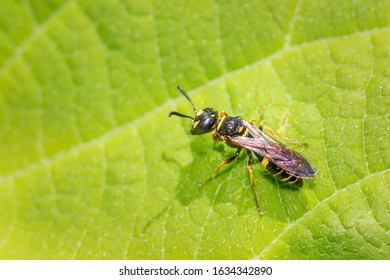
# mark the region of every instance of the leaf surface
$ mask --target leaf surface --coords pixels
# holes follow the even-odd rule
[[[390,36],[389,19],[390,5],[388,1],[204,1],[186,5],[179,1],[39,1],[19,2],[2,0],[0,15],[0,234],[0,259],[365,259],[390,259],[390,135]],[[200,189],[195,186],[210,176],[221,161],[234,154],[234,150],[220,143],[213,143],[210,135],[194,136],[188,134],[188,119],[168,118],[167,113],[173,110],[192,115],[191,105],[175,88],[180,84],[189,94],[197,108],[213,107],[247,119],[257,117],[266,106],[262,122],[288,137],[310,143],[308,148],[286,143],[309,159],[318,170],[316,178],[306,181],[300,191],[278,181],[258,164],[253,165],[259,201],[265,215],[259,218],[255,205],[244,153],[223,169],[215,179]]]

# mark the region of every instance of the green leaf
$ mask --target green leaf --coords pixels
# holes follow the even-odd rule
[[[0,12],[0,220],[0,259],[354,259],[390,259],[390,113],[390,52],[389,1],[198,1],[190,4],[179,1],[21,1],[2,0]],[[210,135],[194,136],[188,134],[188,119],[167,118],[168,112],[174,110],[188,114],[193,114],[190,104],[175,88],[179,84],[189,93],[198,109],[210,106],[247,119],[257,117],[266,106],[262,122],[288,137],[310,143],[309,148],[286,143],[308,158],[318,170],[316,178],[306,181],[300,191],[278,181],[259,164],[253,164],[259,202],[266,215],[260,217],[256,209],[244,153],[201,189],[195,187],[210,176],[221,161],[236,152],[222,143],[213,143]]]

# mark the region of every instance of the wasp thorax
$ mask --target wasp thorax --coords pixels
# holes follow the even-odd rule
[[[205,109],[197,111],[195,117],[192,122],[191,133],[191,134],[196,135],[207,133],[212,131],[216,126],[218,122],[218,113],[215,109],[211,108],[205,108]]]

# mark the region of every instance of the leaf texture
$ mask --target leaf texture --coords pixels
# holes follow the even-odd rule
[[[188,5],[178,1],[16,1],[1,0],[0,21],[0,229],[0,258],[5,259],[390,259],[390,137],[390,32],[389,21],[390,5],[388,1],[201,1]],[[198,108],[211,107],[248,119],[255,117],[266,107],[262,122],[288,137],[310,143],[308,148],[286,143],[309,159],[319,172],[300,191],[278,181],[258,164],[253,166],[259,201],[266,215],[259,217],[254,201],[244,153],[233,163],[225,167],[215,179],[199,190],[196,186],[211,175],[222,160],[234,154],[234,150],[220,143],[214,143],[208,135],[196,137],[188,134],[188,119],[167,118],[168,111],[176,110],[188,114],[193,113],[190,105],[175,88],[180,84],[189,94]]]

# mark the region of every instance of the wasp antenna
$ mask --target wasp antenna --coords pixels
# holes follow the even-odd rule
[[[196,112],[197,111],[195,106],[190,98],[184,90],[179,86],[177,86],[178,90],[184,95],[191,104],[193,108],[193,110]]]
[[[175,111],[171,111],[168,115],[168,117],[171,117],[173,115],[179,116],[180,117],[194,119],[193,117],[186,115],[183,114]]]

